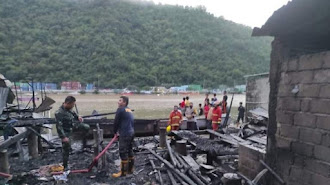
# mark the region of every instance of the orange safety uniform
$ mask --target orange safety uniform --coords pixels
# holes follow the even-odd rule
[[[218,130],[219,126],[220,122],[221,124],[221,119],[222,113],[221,109],[218,105],[217,107],[213,109],[212,114],[212,126],[213,130]]]
[[[209,105],[205,105],[204,108],[205,119],[207,119],[208,114],[210,109],[210,106]]]
[[[183,118],[181,113],[178,111],[173,111],[170,113],[169,124],[170,126],[171,124],[171,130],[179,130],[179,126],[180,126],[182,119]]]

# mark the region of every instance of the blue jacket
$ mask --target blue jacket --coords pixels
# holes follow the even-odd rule
[[[122,136],[133,136],[134,134],[134,117],[130,108],[126,107],[122,107],[124,108],[119,108],[117,109],[115,118],[114,123],[114,133],[120,132],[119,133],[119,135]]]

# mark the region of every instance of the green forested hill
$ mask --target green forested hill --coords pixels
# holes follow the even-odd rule
[[[0,0],[0,72],[9,79],[17,81],[31,77],[37,81],[60,83],[62,81],[76,80],[85,83],[95,82],[99,77],[102,87],[121,88],[132,84],[140,87],[164,84],[180,85],[185,84],[203,84],[207,87],[217,87],[222,84],[244,83],[244,75],[268,71],[269,66],[270,44],[270,38],[251,38],[252,29],[214,16],[208,13],[202,8],[193,8],[164,5],[155,5],[151,3],[137,3],[117,0],[71,1],[65,0]]]

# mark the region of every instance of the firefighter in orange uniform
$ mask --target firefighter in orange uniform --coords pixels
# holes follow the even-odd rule
[[[178,112],[178,106],[174,106],[174,110],[170,113],[169,124],[171,127],[171,129],[172,131],[179,130],[179,127],[182,121],[182,117],[183,118],[181,113],[180,112],[179,110]]]
[[[220,106],[220,102],[215,102],[214,105],[214,107],[212,111],[212,128],[214,131],[218,130],[219,126],[221,122],[221,118],[222,112]]]

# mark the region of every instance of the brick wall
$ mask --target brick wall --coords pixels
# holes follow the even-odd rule
[[[276,114],[277,127],[276,136],[276,172],[280,174],[289,185],[330,185],[330,52],[323,52],[315,54],[305,55],[287,60],[283,60],[281,64],[280,77],[278,88]],[[293,88],[298,88],[300,92],[292,93]]]

